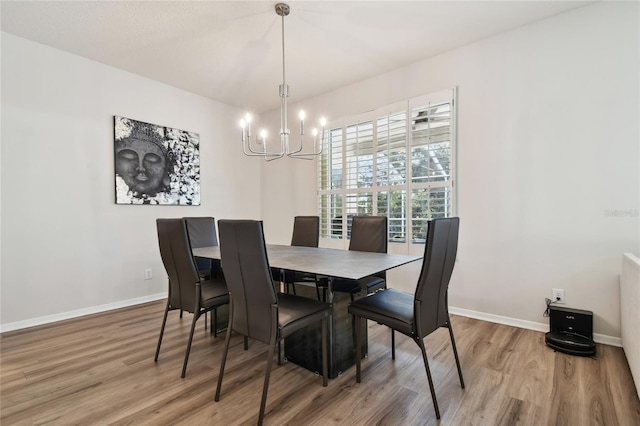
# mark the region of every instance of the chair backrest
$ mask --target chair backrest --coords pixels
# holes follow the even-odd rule
[[[386,216],[354,216],[352,220],[351,235],[349,250],[369,252],[387,253],[388,245],[388,221]],[[374,275],[386,280],[386,271],[385,270]]]
[[[383,216],[354,216],[352,220],[351,235],[349,250],[370,252],[387,253],[388,241],[387,217]]]
[[[233,302],[233,313],[232,326],[234,330],[246,336],[266,343],[270,343],[271,331],[271,306],[278,303],[269,266],[264,238],[262,222],[249,220],[218,220],[219,229],[221,260],[225,275],[225,279]]]
[[[192,247],[196,248],[212,246],[217,246],[218,244],[216,233],[215,219],[212,217],[185,217],[183,218],[186,223],[190,242]]]
[[[294,219],[293,236],[292,234],[291,246],[295,246],[318,247],[319,241],[319,216],[296,216]]]
[[[175,219],[157,219],[157,225],[158,239],[161,257],[169,280],[169,288],[168,295],[171,306],[194,313],[195,304],[195,285],[201,283],[192,253],[185,222],[179,218]]]
[[[183,219],[187,226],[188,235],[192,248],[196,248],[214,246],[218,246],[215,221],[214,217],[184,217]],[[216,260],[200,258],[195,258],[197,268],[202,271],[209,271],[210,277],[219,277],[223,275],[220,266],[220,262]]]
[[[415,299],[421,302],[419,311],[422,338],[445,324],[448,320],[447,292],[450,279],[452,274],[457,253],[459,226],[459,217],[434,219],[428,222],[427,239],[422,267],[416,288]],[[415,312],[417,318],[419,312]]]

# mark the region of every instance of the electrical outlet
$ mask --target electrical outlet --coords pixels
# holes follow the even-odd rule
[[[564,289],[552,289],[552,301],[556,303],[557,304],[565,304],[565,296]]]
[[[145,280],[149,280],[152,279],[152,269],[149,268],[144,270],[144,278]]]

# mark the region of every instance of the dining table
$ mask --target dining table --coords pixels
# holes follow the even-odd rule
[[[273,268],[296,271],[315,275],[328,281],[327,302],[332,304],[333,310],[328,329],[328,350],[329,378],[335,378],[356,362],[355,329],[352,317],[347,311],[348,305],[351,300],[351,295],[333,291],[332,282],[336,279],[349,279],[356,280],[422,259],[422,256],[367,252],[326,248],[266,244],[269,265]],[[321,335],[320,324],[308,326],[294,333],[285,339],[284,359],[295,363],[316,373],[321,373]],[[219,246],[192,248],[193,255],[197,257],[222,260],[222,267],[224,271],[224,262],[221,258]],[[316,298],[316,287],[297,285],[297,294],[307,297]],[[366,322],[363,322],[363,336],[361,348],[363,358],[367,353]],[[355,298],[366,297],[366,288],[355,296]]]

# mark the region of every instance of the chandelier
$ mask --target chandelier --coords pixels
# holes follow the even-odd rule
[[[313,151],[303,151],[305,112],[300,110],[299,117],[300,121],[299,132],[300,139],[299,146],[295,150],[290,146],[289,139],[290,132],[287,122],[287,101],[289,94],[289,88],[286,83],[285,74],[284,22],[284,17],[289,15],[290,10],[289,5],[283,3],[279,3],[275,5],[275,13],[282,18],[282,83],[279,87],[281,121],[280,136],[280,147],[279,151],[268,151],[267,148],[268,139],[266,130],[262,129],[258,135],[252,135],[251,126],[251,115],[247,113],[245,117],[239,122],[242,129],[242,141],[244,154],[248,156],[261,156],[267,161],[275,160],[287,156],[292,158],[310,160],[322,153],[322,141],[324,137],[324,128],[327,122],[323,117],[320,121],[321,128],[320,135],[320,143],[318,148],[318,131],[315,127],[312,131],[313,139]]]

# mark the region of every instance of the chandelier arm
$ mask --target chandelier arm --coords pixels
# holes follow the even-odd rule
[[[245,155],[250,156],[264,156],[264,153],[255,151],[252,150],[250,146],[248,147],[249,151],[247,151],[247,145],[244,141],[243,143],[243,151]]]
[[[290,151],[288,148],[287,153],[287,155],[291,156],[297,154],[301,152],[303,148],[302,139],[302,137],[300,143],[300,148],[296,150]],[[290,148],[290,145],[287,147]]]
[[[291,152],[287,152],[287,156],[294,158],[309,159],[313,158],[304,158],[310,156],[316,156],[320,155],[323,151],[323,145],[325,130],[323,126],[320,137],[320,149],[316,153],[316,140],[314,135],[314,147],[313,152],[301,152],[303,149],[303,139],[301,134],[300,143],[300,148],[296,150]]]
[[[249,152],[245,151],[244,154],[248,156],[266,157],[267,156],[276,156],[281,154],[270,153],[268,153],[252,151]]]
[[[275,160],[276,160],[283,157],[284,156],[284,152],[283,154],[276,155],[269,157],[271,156],[264,156],[265,161],[269,162]]]
[[[296,152],[286,154],[290,157],[295,158],[308,159],[312,159],[322,154],[322,146],[318,152],[298,152],[302,150],[300,150]],[[307,158],[305,157],[310,157],[308,156],[313,156],[313,158]]]
[[[305,155],[288,154],[288,155],[290,158],[308,160],[313,160],[317,158],[317,156],[309,157],[303,156]],[[313,155],[311,154],[306,154],[309,155]]]
[[[302,147],[299,149],[291,152],[287,152],[288,157],[301,158],[305,156],[317,156],[321,154],[322,152],[322,147],[320,147],[320,150],[316,152],[317,151],[309,152],[300,152],[302,151]]]
[[[251,141],[250,139],[246,141],[243,141],[243,150],[245,154],[245,155],[252,156],[265,156],[263,157],[272,156],[277,156],[282,157],[284,154],[284,150],[280,149],[282,150],[279,152],[256,151],[251,147]],[[247,148],[248,150],[250,152],[247,152]]]

